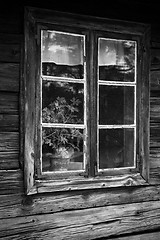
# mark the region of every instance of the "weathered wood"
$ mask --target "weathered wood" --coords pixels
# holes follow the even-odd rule
[[[19,133],[15,132],[0,132],[0,154],[5,152],[6,153],[14,152],[15,153],[19,152]]]
[[[78,209],[83,209],[108,206],[120,204],[129,204],[139,202],[143,202],[160,200],[160,186],[150,186],[148,187],[134,187],[111,189],[96,190],[82,191],[66,192],[58,194],[49,194],[39,195],[27,196],[20,194],[4,195],[0,195],[0,219],[20,217],[32,215],[42,214],[46,214],[60,212],[67,210],[71,211]]]
[[[72,26],[77,26],[77,23],[80,28],[97,29],[102,31],[106,31],[107,28],[108,30],[109,31],[114,32],[129,33],[133,34],[142,35],[148,27],[147,25],[142,23],[130,22],[124,21],[123,23],[120,21],[113,19],[107,19],[107,23],[105,18],[88,16],[84,15],[80,15],[69,13],[62,13],[51,10],[34,8],[29,8],[30,11],[33,17],[34,18],[35,18],[37,22],[52,24],[59,22],[59,25]]]
[[[19,116],[17,115],[1,114],[0,115],[0,132],[7,132],[18,131],[19,129]]]
[[[10,62],[16,63],[20,61],[20,45],[16,44],[1,44],[0,42],[0,53],[1,51],[0,57],[0,61],[3,62],[8,62],[12,63]]]
[[[12,8],[15,10],[13,11],[12,12],[10,8],[10,11],[3,12],[3,14],[1,11],[0,18],[0,23],[1,35],[2,33],[13,34],[19,34],[21,30],[21,23],[18,12],[16,14],[15,8]],[[7,5],[7,10],[8,10],[9,5],[8,7]]]
[[[160,238],[160,232],[158,231],[154,232],[148,232],[140,234],[137,234],[133,236],[133,235],[124,236],[124,237],[109,238],[109,240],[159,240]]]
[[[19,92],[19,64],[17,63],[0,63],[0,91],[6,91],[15,92]]]
[[[151,70],[159,70],[160,68],[160,48],[152,48],[151,51]]]
[[[23,175],[21,170],[1,170],[0,173],[0,195],[7,194],[12,194],[19,193],[23,192]]]
[[[2,33],[0,33],[0,44],[16,44],[20,45],[22,43],[23,39],[23,35],[17,34]]]
[[[5,170],[18,169],[19,167],[19,152],[17,151],[18,152],[14,152],[8,151],[10,152],[0,152],[0,170]]]
[[[1,92],[0,97],[0,114],[6,114],[17,115],[20,113],[18,112],[19,106],[19,98],[17,93]]]
[[[150,74],[150,88],[152,92],[154,89],[154,91],[157,90],[159,91],[160,89],[160,70],[155,70],[157,71],[151,71]]]
[[[25,90],[24,94],[25,96],[23,100],[24,100],[24,110],[25,108],[24,117],[24,174],[25,192],[29,192],[32,188],[34,184],[34,171],[35,161],[37,154],[35,150],[36,118],[36,95],[35,97],[36,82],[40,79],[36,79],[37,62],[36,53],[37,47],[36,49],[35,32],[35,27],[33,23],[33,19],[32,18],[28,12],[25,12],[25,46],[25,60],[24,60],[26,64],[24,66],[24,90]]]
[[[72,177],[68,178],[67,179],[62,181],[56,180],[50,180],[49,178],[46,180],[35,180],[35,184],[31,191],[28,193],[31,194],[37,193],[52,192],[68,191],[73,190],[81,190],[98,189],[102,189],[114,187],[127,186],[133,186],[148,185],[148,183],[141,177],[140,173],[131,173],[133,174],[128,174],[118,175],[110,177],[111,176],[105,177],[87,178],[83,180],[77,180]]]
[[[100,207],[82,210],[64,211],[52,214],[37,215],[33,216],[23,217],[18,217],[11,219],[0,220],[0,237],[10,237],[14,234],[14,239],[18,239],[20,232],[21,234],[21,239],[57,239],[94,239],[102,237],[117,236],[123,234],[136,233],[140,231],[154,230],[160,227],[160,207],[159,209],[160,201],[154,201],[152,202],[138,203],[132,204],[128,204],[104,207]]]

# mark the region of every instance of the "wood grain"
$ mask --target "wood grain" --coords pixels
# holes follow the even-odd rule
[[[17,151],[9,151],[5,152],[0,152],[0,170],[5,170],[18,169],[19,167],[19,152]]]
[[[9,194],[13,194],[23,192],[23,175],[21,170],[1,170],[0,173],[0,195]]]
[[[160,186],[149,186],[147,187],[130,187],[111,189],[96,190],[82,191],[76,191],[60,193],[37,195],[27,196],[20,192],[11,194],[0,195],[0,219],[13,218],[18,217],[31,216],[39,214],[49,214],[58,212],[69,211],[73,211],[77,209],[85,209],[101,207],[114,205],[129,204],[141,202],[143,205],[143,202],[160,201]],[[12,178],[16,177],[16,173],[13,177]],[[12,181],[12,182],[14,186],[14,181]]]
[[[4,114],[0,114],[0,132],[8,132],[19,131],[19,115]]]
[[[1,51],[0,58],[0,62],[4,62],[15,63],[20,62],[20,45],[18,44],[10,44],[0,43],[0,53]]]
[[[10,237],[14,234],[14,239],[19,239],[19,233],[21,233],[21,239],[57,239],[55,240],[62,239],[80,239],[94,239],[102,237],[109,237],[114,235],[118,235],[130,233],[136,233],[140,231],[150,230],[156,230],[160,225],[160,216],[159,201],[154,201],[152,202],[138,203],[104,207],[100,207],[82,210],[64,211],[52,214],[41,214],[33,216],[23,217],[16,217],[16,219],[9,218],[4,220],[6,221],[0,220],[1,231],[0,232],[0,237]]]
[[[18,92],[19,92],[19,70],[19,64],[17,63],[0,63],[0,91]]]
[[[0,114],[5,114],[18,115],[19,113],[19,98],[17,93],[3,92],[1,92],[0,97]]]

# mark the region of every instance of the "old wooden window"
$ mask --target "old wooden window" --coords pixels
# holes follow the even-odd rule
[[[144,24],[132,23],[60,13],[44,10],[28,8],[25,15],[25,65],[24,71],[25,81],[25,119],[24,130],[25,134],[24,143],[25,162],[24,167],[26,192],[29,194],[39,192],[108,187],[147,184],[148,178],[148,145],[149,129],[148,125],[149,115],[149,27]]]

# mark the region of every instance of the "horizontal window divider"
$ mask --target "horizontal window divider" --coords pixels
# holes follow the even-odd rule
[[[130,125],[99,125],[98,128],[101,129],[117,129],[130,128],[136,128],[136,125],[134,124]]]
[[[58,123],[59,124],[53,123],[42,123],[41,125],[42,127],[46,127],[50,128],[48,127],[57,128],[73,128],[84,129],[85,127],[85,125],[79,124],[66,124],[62,123],[64,124]]]
[[[136,82],[127,82],[113,81],[108,81],[100,80],[98,81],[99,85],[106,85],[121,86],[136,86]]]
[[[47,81],[53,81],[53,82],[57,81],[55,82],[59,81],[64,82],[79,83],[84,83],[85,81],[85,79],[73,79],[65,77],[57,77],[53,76],[55,77],[51,76],[45,76],[43,75],[41,76],[42,80]]]

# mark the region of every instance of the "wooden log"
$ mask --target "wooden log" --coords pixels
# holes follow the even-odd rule
[[[16,44],[20,45],[22,43],[23,39],[23,35],[19,34],[2,33],[0,33],[0,44]]]
[[[14,236],[14,239],[19,239],[20,236],[22,240],[23,239],[31,239],[29,240],[38,239],[71,239],[69,240],[76,239],[93,239],[105,237],[118,236],[122,234],[131,234],[137,233],[140,231],[152,231],[160,227],[160,201],[152,201],[154,202],[149,202],[129,204],[118,205],[105,207],[98,207],[89,209],[66,211],[64,211],[52,214],[41,214],[32,216],[24,217],[20,217],[4,219],[0,220],[0,237],[10,237]]]
[[[17,93],[1,92],[0,97],[0,114],[5,114],[18,115],[19,113],[18,109],[19,107],[19,100],[18,95]]]
[[[0,170],[5,170],[18,169],[19,167],[19,155],[18,151],[16,152],[0,152]]]
[[[19,116],[17,115],[4,114],[0,114],[0,132],[6,132],[19,131]]]
[[[18,44],[10,44],[0,43],[0,53],[1,51],[0,58],[0,62],[7,62],[12,63],[10,62],[15,63],[21,62],[20,61],[20,45]]]
[[[18,153],[19,151],[19,133],[17,132],[0,132],[0,153],[9,153],[13,152],[14,153]]]
[[[109,238],[109,240],[156,240],[160,239],[160,232],[158,231],[154,232],[148,232],[139,234],[126,236],[115,238]]]
[[[160,70],[160,48],[152,48],[151,51],[151,70]]]
[[[7,194],[12,194],[19,193],[23,192],[23,175],[21,170],[1,170],[0,173],[0,195]]]
[[[155,70],[157,71],[150,71],[150,87],[151,91],[155,90],[154,91],[158,90],[159,92],[160,88],[160,70]]]
[[[1,10],[0,19],[0,25],[1,33],[8,34],[19,34],[21,30],[21,23],[18,12],[14,11],[17,9],[13,8],[15,10],[11,12],[11,8],[9,13],[7,10],[6,14],[4,11],[2,15],[2,11]],[[8,11],[8,8],[7,9]]]
[[[0,219],[4,219],[10,217],[14,218],[22,216],[20,217],[42,214],[47,214],[60,212],[68,210],[69,211],[73,211],[77,209],[83,209],[108,206],[119,204],[123,204],[141,202],[142,204],[146,201],[155,201],[160,200],[160,186],[150,186],[148,187],[130,187],[110,189],[97,190],[81,191],[65,192],[58,194],[47,194],[39,195],[39,194],[32,196],[27,196],[20,194],[4,195],[0,196]]]
[[[0,83],[1,81],[0,87],[0,91],[6,91],[15,92],[19,92],[19,64],[17,63],[0,63]]]

